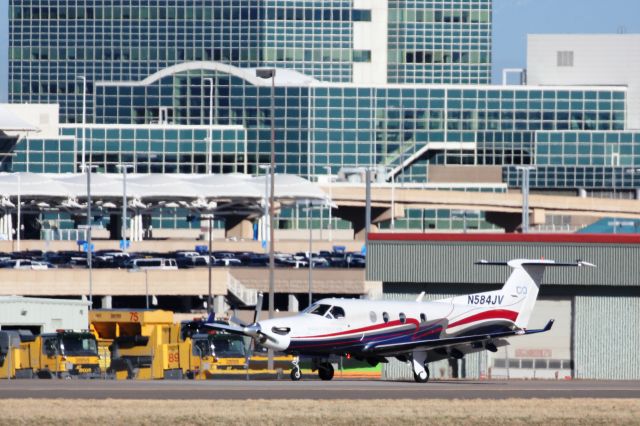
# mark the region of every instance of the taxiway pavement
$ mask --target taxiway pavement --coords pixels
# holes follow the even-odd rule
[[[375,380],[336,380],[329,382],[317,380],[305,380],[298,382],[283,380],[257,380],[161,381],[58,380],[0,380],[0,398],[52,398],[75,399],[187,399],[204,400],[227,399],[381,399],[493,399],[520,398],[640,398],[640,381],[595,381],[577,380],[553,381],[435,381],[424,384],[409,382],[391,382]]]

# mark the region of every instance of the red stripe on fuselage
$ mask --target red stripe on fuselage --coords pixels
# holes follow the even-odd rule
[[[292,339],[319,338],[329,337],[333,337],[355,333],[359,333],[368,331],[379,330],[386,328],[394,327],[399,325],[403,325],[412,324],[417,328],[419,327],[419,322],[415,319],[411,318],[407,318],[404,324],[399,320],[394,321],[361,328],[334,333],[328,334],[308,336],[300,336],[292,337]]]
[[[506,319],[511,321],[515,321],[518,316],[518,312],[513,311],[509,310],[502,310],[498,309],[500,310],[495,310],[482,312],[463,319],[455,322],[448,325],[448,328],[452,328],[457,326],[466,324],[471,323],[477,321],[491,319]]]

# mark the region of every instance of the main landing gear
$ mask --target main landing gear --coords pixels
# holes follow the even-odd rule
[[[415,381],[419,383],[427,383],[430,377],[430,372],[428,368],[426,352],[414,352],[411,360],[414,378]]]
[[[326,361],[322,361],[315,359],[312,362],[312,371],[318,371],[318,376],[321,380],[325,381],[329,381],[333,379],[335,371],[333,366],[330,362]],[[300,368],[298,364],[298,358],[295,358],[292,362],[292,369],[290,375],[292,381],[299,381],[301,378],[301,372]]]
[[[325,362],[323,363],[318,364],[318,374],[320,379],[324,381],[331,381],[334,376],[334,369],[331,363]]]

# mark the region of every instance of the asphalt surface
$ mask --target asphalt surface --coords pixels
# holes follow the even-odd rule
[[[336,380],[329,382],[314,380],[305,380],[298,382],[286,380],[273,381],[261,380],[245,381],[239,380],[181,381],[119,381],[85,380],[0,380],[0,398],[53,398],[76,399],[190,399],[204,400],[227,399],[416,399],[493,399],[518,398],[640,398],[640,381],[435,381],[424,384],[409,382],[389,382],[377,380]]]

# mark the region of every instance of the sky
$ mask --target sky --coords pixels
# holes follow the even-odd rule
[[[494,82],[500,82],[502,68],[524,68],[526,64],[526,35],[546,33],[616,33],[622,31],[629,33],[640,33],[640,0],[494,0],[494,35],[493,58],[494,67],[493,76]],[[0,102],[6,102],[7,98],[8,24],[8,0],[0,0]]]

